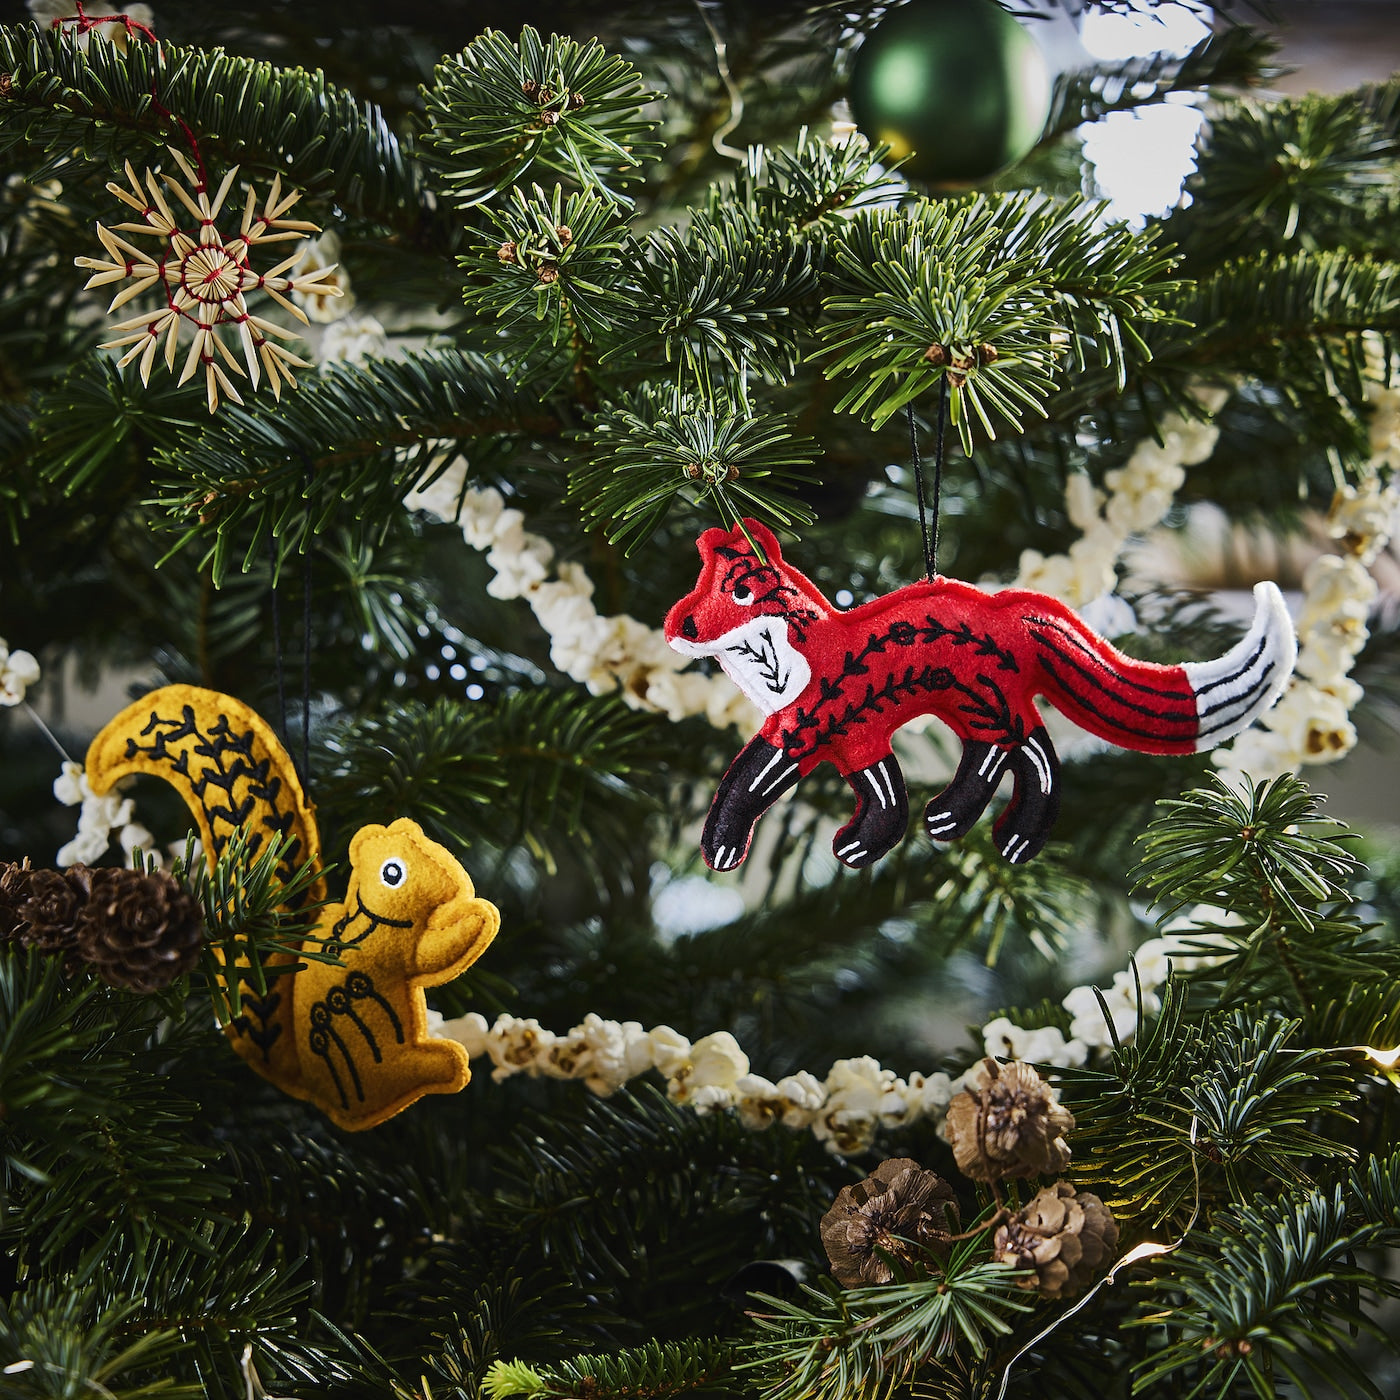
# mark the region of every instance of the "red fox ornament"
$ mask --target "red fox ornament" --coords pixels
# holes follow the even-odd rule
[[[747,855],[755,824],[764,811],[822,760],[833,762],[856,794],[855,814],[834,838],[833,852],[847,867],[862,868],[881,858],[904,837],[908,822],[908,794],[889,742],[894,731],[918,715],[931,714],[950,727],[962,743],[961,760],[951,783],[925,806],[924,825],[932,840],[946,843],[966,835],[986,809],[1007,767],[1013,775],[1012,798],[993,829],[997,848],[1012,864],[1032,860],[1048,839],[1059,808],[1058,760],[1033,698],[1042,694],[1080,727],[1120,747],[1157,754],[1187,754],[1216,746],[1243,729],[1278,698],[1297,657],[1295,634],[1281,594],[1272,582],[1256,585],[1254,623],[1242,641],[1218,660],[1167,666],[1131,659],[1090,629],[1070,608],[1046,594],[1012,588],[992,594],[940,575],[843,612],[836,609],[806,577],[783,561],[778,541],[765,526],[749,519],[733,530],[708,529],[697,542],[702,564],[698,586],[668,612],[665,639],[683,655],[713,657],[767,719],[735,759],[719,785],[702,834],[702,854],[712,869],[733,870]]]

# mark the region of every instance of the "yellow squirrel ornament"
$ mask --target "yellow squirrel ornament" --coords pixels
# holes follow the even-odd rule
[[[234,1049],[256,1071],[294,1097],[313,1102],[343,1129],[358,1130],[376,1126],[428,1093],[456,1093],[471,1079],[466,1049],[429,1033],[424,988],[446,982],[475,962],[499,931],[499,912],[492,903],[476,897],[472,881],[456,859],[407,818],[386,826],[366,825],[350,841],[351,874],[343,902],[321,907],[314,944],[339,956],[338,964],[312,962],[273,979],[264,998],[243,993],[241,1013],[224,1027]],[[235,831],[248,832],[253,851],[270,835],[290,838],[280,868],[288,875],[310,857],[319,867],[320,845],[316,822],[286,750],[260,715],[233,697],[192,686],[176,685],[156,689],[121,712],[96,736],[87,753],[86,775],[98,795],[129,773],[155,774],[178,789],[195,819],[211,867]],[[310,897],[324,899],[324,880],[318,880]]]

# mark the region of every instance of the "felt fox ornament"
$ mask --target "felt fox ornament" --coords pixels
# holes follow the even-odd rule
[[[1256,585],[1254,622],[1243,640],[1218,660],[1163,666],[1129,658],[1093,631],[1068,607],[1044,593],[1013,589],[990,593],[939,575],[843,612],[835,608],[807,578],[783,560],[778,539],[759,522],[747,520],[733,530],[709,529],[697,541],[702,567],[696,588],[671,609],[664,624],[667,643],[686,656],[713,657],[767,719],[735,759],[718,786],[701,838],[702,854],[712,869],[730,870],[744,861],[758,817],[819,762],[832,761],[854,791],[856,812],[834,837],[833,852],[847,867],[864,868],[888,853],[906,835],[908,794],[889,742],[894,731],[918,715],[933,715],[950,727],[963,746],[953,781],[926,805],[923,825],[934,842],[949,842],[966,835],[984,812],[1007,768],[1013,776],[1013,796],[993,829],[997,848],[1012,864],[1029,861],[1043,849],[1059,810],[1058,760],[1033,698],[1041,694],[1081,728],[1120,747],[1156,754],[1186,754],[1215,747],[1250,724],[1283,691],[1296,657],[1295,634],[1281,594],[1272,582]]]
[[[233,1048],[252,1068],[293,1096],[313,1102],[341,1127],[354,1130],[376,1126],[428,1093],[456,1093],[470,1080],[467,1052],[460,1044],[430,1035],[424,987],[445,983],[474,963],[498,932],[499,911],[476,895],[471,879],[455,858],[409,819],[362,827],[350,842],[350,881],[343,901],[321,907],[313,946],[338,955],[338,963],[311,962],[273,978],[265,997],[242,993],[240,1014],[224,1027]],[[262,718],[232,696],[177,684],[155,690],[119,713],[95,738],[85,759],[88,782],[99,795],[128,773],[155,774],[177,788],[195,819],[211,867],[235,830],[247,831],[254,852],[270,834],[290,838],[280,869],[288,876],[309,857],[319,863],[320,844],[313,808],[306,800],[288,753]],[[319,881],[309,897],[324,899],[324,881]]]

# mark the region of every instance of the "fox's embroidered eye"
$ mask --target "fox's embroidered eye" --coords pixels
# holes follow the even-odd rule
[[[382,864],[379,874],[381,882],[387,887],[392,889],[400,887],[407,879],[407,865],[398,858],[391,858]]]
[[[741,582],[734,586],[732,593],[733,602],[741,606],[749,606],[754,602],[755,596],[753,592]]]

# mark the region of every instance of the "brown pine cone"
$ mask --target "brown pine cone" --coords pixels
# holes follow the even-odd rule
[[[28,872],[28,896],[17,911],[24,922],[15,937],[26,946],[35,946],[46,952],[67,954],[71,968],[78,940],[78,927],[87,901],[93,872],[80,864],[63,871],[41,869]]]
[[[1063,1169],[1072,1155],[1062,1135],[1074,1127],[1074,1116],[1057,1101],[1054,1091],[1029,1064],[1017,1061],[1002,1065],[989,1058],[981,1062],[982,1086],[977,1090],[965,1090],[954,1097],[947,1110],[944,1130],[960,1169],[969,1179],[986,1181],[1055,1173]]]
[[[195,966],[205,936],[199,907],[170,874],[105,867],[91,871],[91,894],[79,920],[76,952],[110,984],[142,993],[158,990]]]
[[[894,1279],[891,1260],[913,1266],[926,1253],[945,1258],[950,1248],[946,1237],[958,1231],[959,1215],[954,1190],[939,1177],[908,1158],[883,1161],[866,1180],[844,1187],[821,1222],[819,1231],[835,1277],[844,1287],[888,1283]]]
[[[7,941],[18,937],[27,923],[18,910],[28,899],[32,870],[30,862],[27,856],[21,863],[0,863],[0,941]]]
[[[1067,1182],[1058,1182],[1039,1191],[1032,1201],[997,1230],[994,1239],[994,1260],[1023,1269],[1035,1269],[1035,1277],[1019,1283],[1022,1288],[1034,1288],[1047,1297],[1073,1297],[1097,1275],[1116,1250],[1119,1231],[1113,1215],[1098,1197],[1088,1192],[1077,1193]]]

